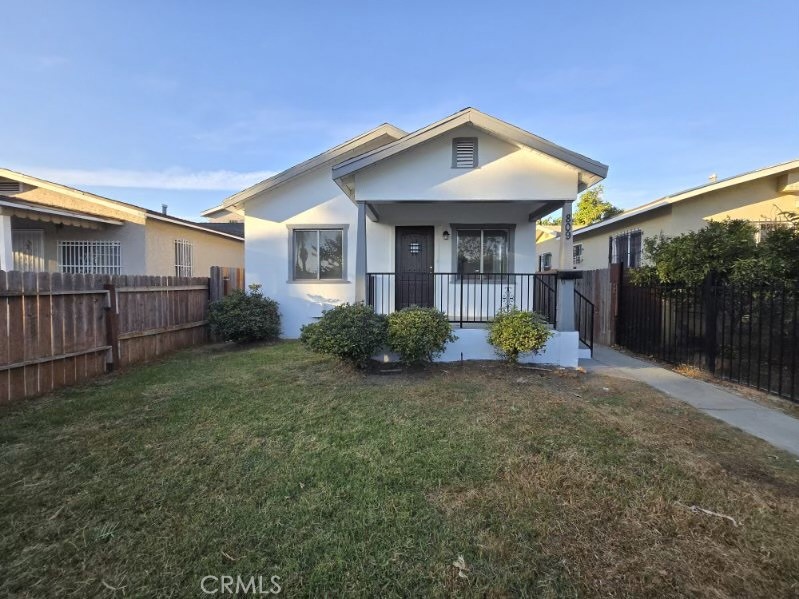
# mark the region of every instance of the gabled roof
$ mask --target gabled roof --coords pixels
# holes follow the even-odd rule
[[[177,225],[200,230],[216,235],[243,241],[243,236],[230,234],[207,227],[205,223],[199,223],[164,214],[135,205],[108,198],[22,173],[4,168],[0,168],[0,177],[15,180],[36,187],[53,191],[71,197],[112,208],[117,210],[141,217],[159,220]],[[122,223],[113,219],[113,225]]]
[[[385,136],[391,139],[398,139],[407,134],[403,131],[387,122],[377,127],[296,165],[226,198],[222,204],[203,212],[204,215],[222,210],[234,205],[239,205],[256,195],[285,183],[321,165],[333,161],[365,144]]]
[[[575,167],[580,171],[581,191],[606,177],[608,169],[606,165],[591,159],[473,108],[468,107],[439,121],[420,129],[384,146],[352,158],[334,166],[333,177],[341,186],[341,179],[346,176],[436,137],[463,125],[468,124],[509,142],[534,149]]]
[[[33,186],[53,191],[75,198],[110,207],[125,212],[140,215],[144,209],[138,206],[115,200],[80,190],[62,184],[56,183],[4,168],[0,168],[0,177],[11,179]]]
[[[574,230],[575,237],[603,228],[672,204],[729,187],[749,182],[770,176],[778,175],[799,168],[799,159],[797,159],[740,174],[668,195],[643,205],[625,211],[620,215],[583,227]]]

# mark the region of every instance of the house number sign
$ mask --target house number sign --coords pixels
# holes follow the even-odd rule
[[[564,227],[565,233],[565,239],[571,239],[572,235],[572,214],[568,212],[565,216]]]

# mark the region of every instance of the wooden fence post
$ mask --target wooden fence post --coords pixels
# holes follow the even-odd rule
[[[615,345],[619,343],[621,337],[620,333],[620,329],[622,318],[620,311],[622,307],[621,297],[623,280],[623,263],[612,263],[609,268],[610,284],[610,301],[611,323],[609,334],[610,345]]]
[[[112,346],[110,351],[111,359],[106,365],[109,372],[114,370],[119,364],[120,359],[119,352],[119,332],[116,288],[114,284],[105,284],[104,288],[108,293],[108,304],[105,308],[106,336],[107,345]]]

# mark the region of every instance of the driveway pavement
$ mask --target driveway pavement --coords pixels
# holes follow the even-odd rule
[[[747,399],[708,383],[689,378],[649,362],[637,359],[604,346],[595,345],[592,359],[580,360],[580,365],[590,372],[640,381],[696,408],[702,412],[762,439],[779,448],[799,456],[799,420],[779,411]]]

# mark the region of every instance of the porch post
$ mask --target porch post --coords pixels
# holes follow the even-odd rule
[[[355,298],[356,302],[361,302],[366,300],[366,283],[367,261],[366,232],[366,203],[358,200],[357,205],[358,212],[357,217],[356,246],[355,283]]]
[[[570,272],[566,277],[560,276],[564,273],[558,273],[557,282],[557,299],[556,330],[561,331],[572,331],[576,330],[574,301],[575,281]]]
[[[573,242],[572,235],[573,231],[572,212],[572,202],[566,202],[563,206],[562,211],[560,245],[560,257],[558,265],[559,270],[569,270],[573,269]]]
[[[0,270],[5,271],[9,271],[13,270],[13,255],[12,240],[11,219],[10,215],[0,215]]]

